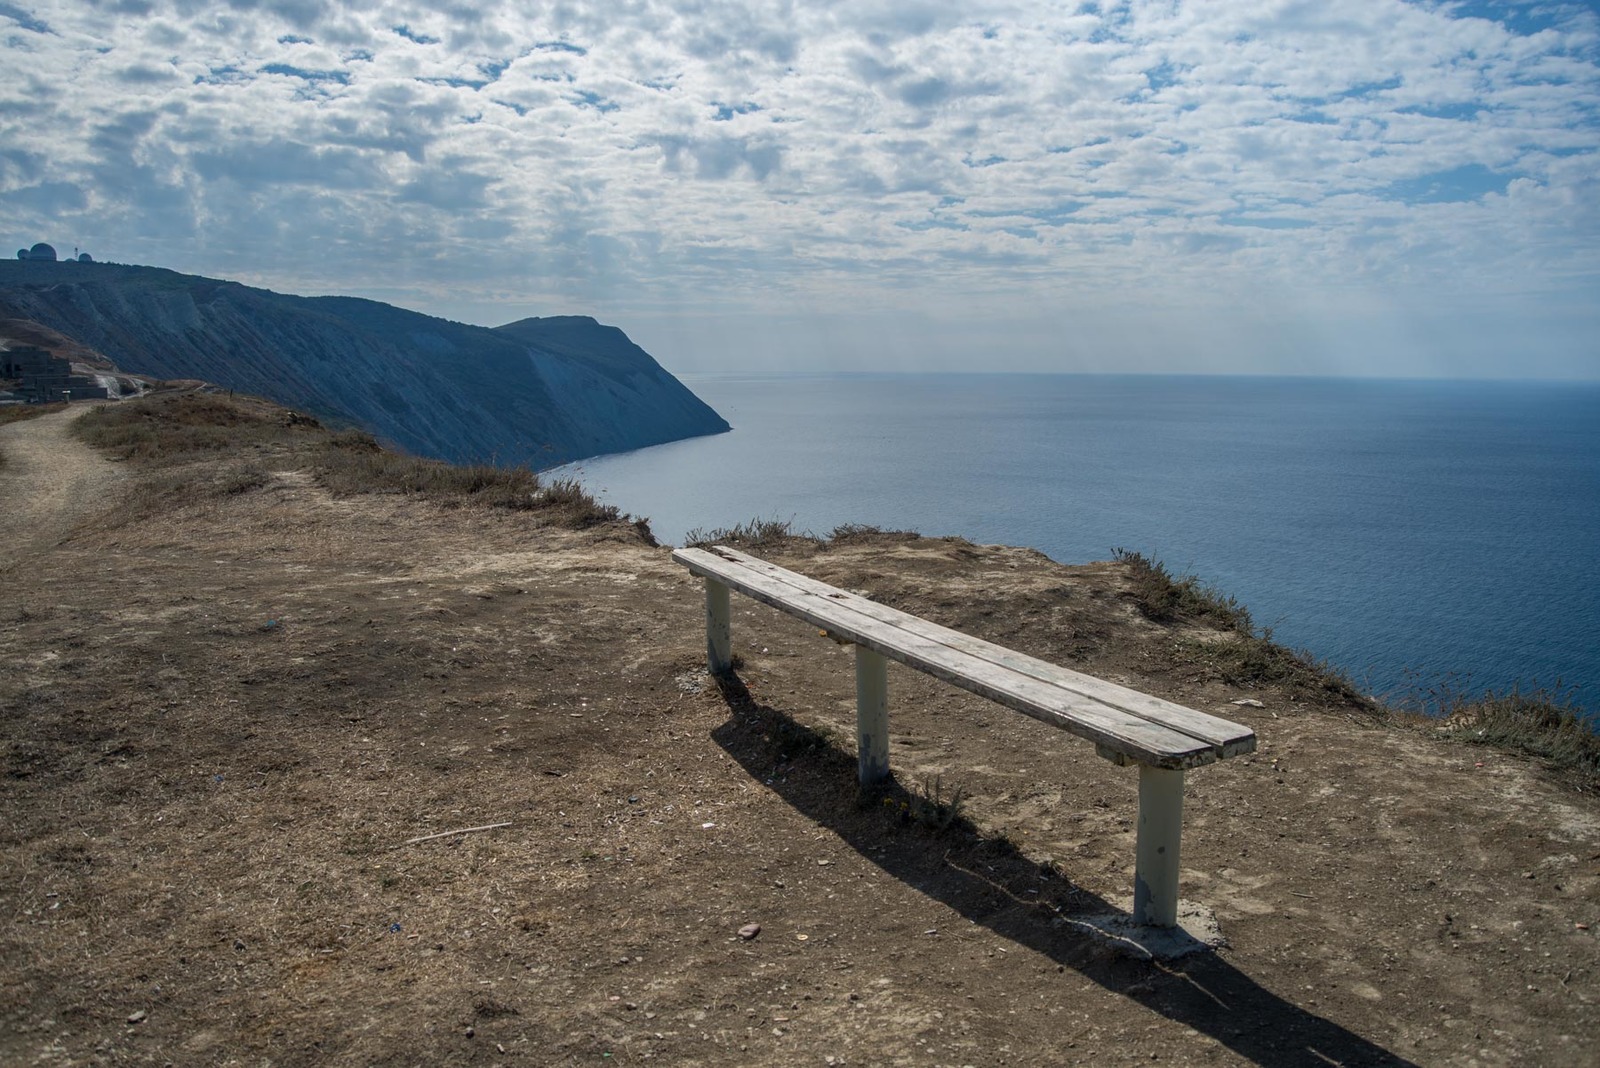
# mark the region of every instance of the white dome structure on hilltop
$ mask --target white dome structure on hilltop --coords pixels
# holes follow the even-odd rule
[[[58,260],[57,250],[50,244],[43,242],[35,243],[31,248],[19,249],[16,255],[18,260],[53,262]],[[74,250],[74,255],[66,258],[65,262],[94,263],[93,257],[88,253]]]

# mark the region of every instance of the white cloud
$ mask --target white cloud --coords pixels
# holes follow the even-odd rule
[[[972,346],[950,342],[953,316],[995,342],[981,366],[1195,366],[1302,369],[1286,338],[1317,338],[1318,368],[1449,370],[1461,308],[1526,327],[1552,373],[1598,375],[1600,255],[1600,20],[1584,6],[1287,0],[1254,4],[1102,3],[1066,15],[1047,2],[813,4],[737,1],[409,3],[386,0],[7,0],[0,12],[9,76],[0,93],[0,204],[16,245],[42,239],[88,247],[101,258],[155,263],[303,291],[357,292],[490,323],[532,312],[582,310],[656,333],[678,367],[814,358],[824,337],[830,360],[959,366]],[[1434,354],[1368,351],[1398,317],[1415,325],[1390,336],[1443,339]],[[794,340],[751,347],[728,322],[791,322]]]

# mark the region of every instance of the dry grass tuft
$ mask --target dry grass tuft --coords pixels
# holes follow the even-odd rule
[[[825,539],[829,546],[919,541],[922,537],[918,532],[903,530],[887,530],[872,524],[847,523],[836,526],[827,534]]]
[[[706,547],[717,543],[745,549],[774,549],[794,541],[815,541],[812,535],[794,532],[791,520],[756,518],[729,528],[694,528],[686,533],[685,545],[689,547]]]
[[[1379,709],[1340,669],[1304,650],[1293,650],[1272,641],[1270,630],[1263,633],[1233,633],[1219,640],[1180,639],[1175,643],[1174,654],[1183,662],[1202,668],[1205,674],[1233,686],[1249,688],[1271,685],[1285,686],[1303,696],[1333,697],[1370,712]]]
[[[1553,693],[1540,690],[1525,693],[1514,689],[1509,692],[1493,692],[1476,698],[1457,693],[1433,695],[1434,705],[1417,709],[1438,735],[1467,744],[1482,745],[1531,757],[1571,777],[1581,789],[1600,790],[1600,735],[1575,704]]]
[[[0,407],[0,426],[33,419],[53,412],[60,411],[66,408],[66,404],[7,404]]]
[[[613,523],[624,526],[646,544],[656,544],[646,520],[627,516],[614,506],[602,504],[574,481],[543,483],[531,469],[476,464],[458,465],[388,451],[369,433],[360,429],[328,430],[314,418],[252,397],[190,391],[154,395],[102,407],[85,414],[72,429],[82,440],[123,460],[173,468],[241,446],[272,452],[275,466],[309,470],[320,484],[338,497],[377,492],[416,495],[445,507],[489,508],[536,514],[540,521],[570,529],[587,529]],[[271,480],[259,464],[247,464],[221,480],[192,484],[185,475],[154,479],[139,496],[130,515],[260,488]]]
[[[259,399],[198,392],[162,393],[94,408],[75,421],[71,431],[82,440],[120,459],[151,464],[173,464],[247,445],[286,442],[304,434],[323,432],[316,420],[279,408]]]
[[[1139,609],[1147,618],[1161,622],[1203,618],[1244,635],[1254,635],[1253,621],[1248,610],[1234,598],[1203,582],[1193,574],[1174,577],[1161,562],[1155,561],[1136,551],[1117,548],[1112,553],[1125,567],[1132,583],[1132,594]]]
[[[1146,618],[1162,623],[1207,622],[1227,632],[1219,641],[1180,637],[1174,650],[1181,660],[1232,686],[1282,685],[1305,695],[1329,696],[1371,710],[1372,704],[1341,670],[1305,651],[1292,650],[1273,642],[1270,627],[1258,631],[1246,606],[1191,574],[1174,577],[1163,564],[1132,550],[1114,549],[1115,558],[1126,567],[1135,604]]]
[[[329,443],[313,465],[318,481],[338,497],[366,493],[397,493],[422,495],[450,505],[467,504],[516,510],[532,510],[538,507],[540,481],[532,471],[522,468],[499,468],[487,465],[457,465],[390,452],[377,448],[370,436],[360,432],[347,432]]]
[[[625,515],[617,507],[600,502],[577,482],[563,479],[544,484],[531,469],[497,467],[489,465],[457,465],[384,451],[368,433],[348,430],[331,438],[312,467],[320,483],[338,497],[367,493],[397,493],[419,495],[447,507],[477,507],[536,513],[551,524],[571,529],[588,529],[612,523],[629,525],[646,544],[656,544],[646,520]]]

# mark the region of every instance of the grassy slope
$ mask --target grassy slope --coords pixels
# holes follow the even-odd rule
[[[452,464],[410,456],[382,448],[372,436],[360,431],[329,432],[318,420],[256,398],[200,392],[164,393],[95,409],[78,420],[72,429],[80,438],[119,459],[174,469],[204,457],[245,452],[223,484],[222,492],[239,492],[265,483],[261,460],[269,454],[277,467],[292,466],[308,471],[336,496],[376,493],[415,494],[458,507],[492,508],[528,512],[554,525],[576,530],[606,524],[628,525],[646,544],[655,544],[647,524],[599,502],[571,481],[544,481],[528,468]],[[168,504],[181,503],[183,497],[209,491],[200,483],[182,477],[167,482]]]

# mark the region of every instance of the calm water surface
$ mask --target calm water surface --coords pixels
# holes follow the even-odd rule
[[[684,376],[684,382],[734,424],[732,433],[592,460],[563,469],[624,510],[649,517],[660,539],[679,544],[687,531],[776,516],[819,534],[847,521],[1033,547],[1065,563],[1107,558],[1114,546],[1141,550],[1236,595],[1279,640],[1333,661],[1372,692],[1396,697],[1449,676],[1468,690],[1560,682],[1589,710],[1600,708],[1600,385],[1171,377],[972,375]]]

